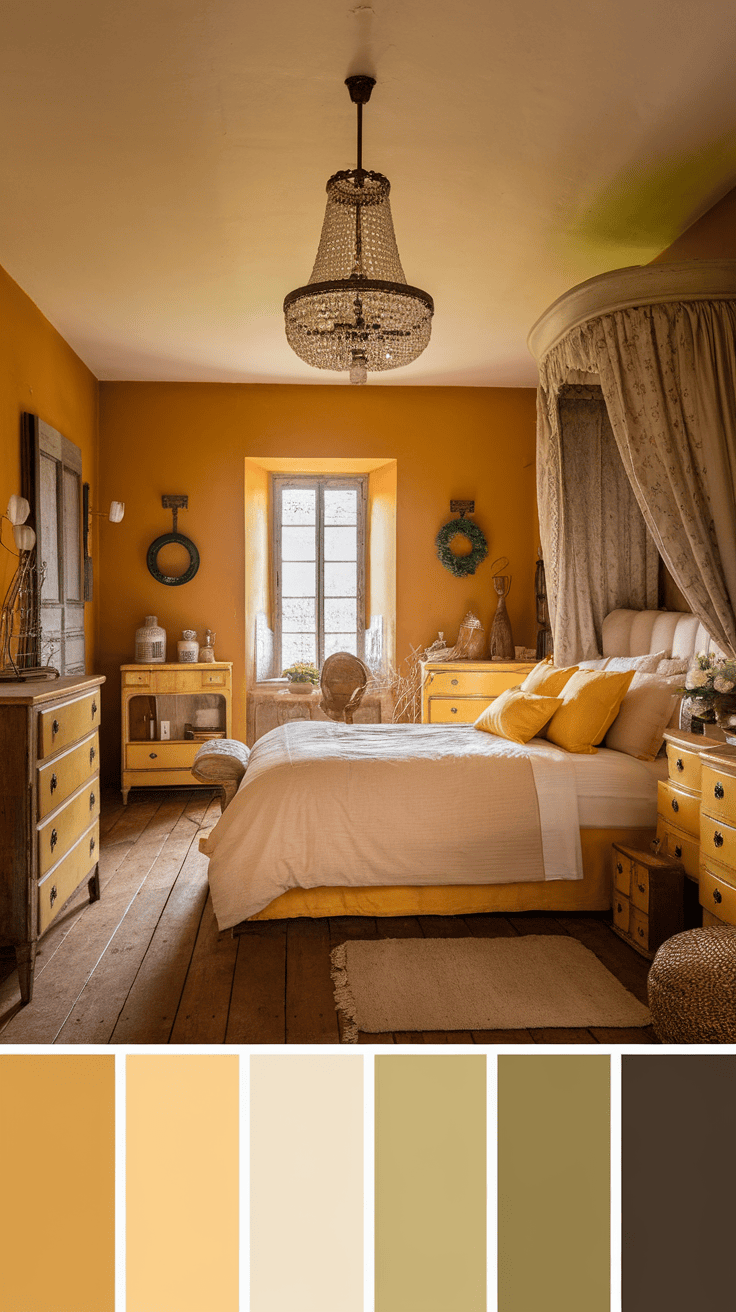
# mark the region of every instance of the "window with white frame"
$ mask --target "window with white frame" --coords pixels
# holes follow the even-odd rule
[[[367,478],[363,477],[295,476],[273,475],[274,576],[275,586],[275,631],[274,672],[278,675],[295,661],[308,661],[320,668],[328,655],[343,650],[363,658],[365,638],[365,533]]]

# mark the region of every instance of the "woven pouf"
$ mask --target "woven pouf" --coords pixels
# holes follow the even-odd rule
[[[680,933],[664,942],[656,953],[648,977],[649,1005],[655,1032],[662,1043],[679,1044],[736,1043],[736,928],[724,925],[699,928]]]

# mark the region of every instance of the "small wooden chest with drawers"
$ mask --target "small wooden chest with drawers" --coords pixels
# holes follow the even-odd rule
[[[613,929],[645,957],[652,959],[660,944],[683,929],[683,867],[678,861],[672,862],[647,852],[613,843]]]
[[[15,948],[22,1002],[31,1000],[37,939],[46,931],[82,883],[88,881],[91,901],[99,897],[98,859],[100,794],[98,728],[101,714],[100,677],[68,676],[53,680],[0,684],[0,943]]]
[[[422,663],[422,723],[441,724],[459,723],[471,725],[494,698],[507,689],[522,683],[527,674],[534,668],[535,662],[476,662],[461,660],[455,661]]]

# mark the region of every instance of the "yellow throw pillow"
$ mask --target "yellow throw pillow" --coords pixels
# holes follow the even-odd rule
[[[560,698],[526,693],[519,688],[513,688],[505,691],[495,698],[476,720],[475,728],[523,745],[536,736],[562,703]]]
[[[555,667],[550,657],[538,663],[528,674],[520,686],[523,692],[550,697],[557,697],[562,695],[562,691],[571,677],[577,670],[578,666],[564,667]]]
[[[622,701],[634,676],[635,671],[615,672],[584,669],[576,672],[565,685],[562,695],[562,703],[547,727],[546,736],[549,741],[572,753],[593,754],[617,715]]]

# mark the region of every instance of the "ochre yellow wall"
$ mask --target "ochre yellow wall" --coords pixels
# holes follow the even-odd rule
[[[29,298],[4,270],[0,269],[0,514],[5,512],[10,495],[20,492],[20,434],[21,416],[24,411],[34,412],[82,450],[83,480],[90,483],[92,504],[97,504],[98,464],[97,418],[98,383],[92,374]],[[99,593],[97,588],[94,601],[85,607],[86,659],[89,672],[97,669],[96,615]],[[17,563],[8,551],[0,550],[0,598],[4,595]],[[15,550],[10,527],[5,521],[2,526],[2,542]],[[94,520],[91,546],[97,572],[99,561],[95,548],[98,521]]]
[[[535,394],[532,389],[428,388],[187,384],[101,383],[100,390],[101,497],[126,501],[124,523],[102,535],[99,670],[109,678],[104,697],[106,765],[111,782],[119,770],[119,665],[132,659],[135,630],[146,614],[155,613],[167,631],[171,655],[183,627],[217,630],[216,656],[234,662],[234,733],[245,737],[245,623],[244,458],[360,458],[397,461],[397,659],[402,660],[414,645],[427,646],[441,629],[453,642],[465,612],[473,608],[488,629],[495,609],[490,567],[494,557],[508,555],[514,582],[508,604],[516,644],[533,645],[535,636],[533,581],[538,539],[535,494]],[[163,493],[188,493],[190,509],[179,516],[180,531],[191,537],[202,555],[199,572],[189,584],[172,588],[157,583],[145,567],[149,542],[171,528],[171,514],[160,506]],[[475,498],[475,519],[489,540],[489,557],[469,579],[455,579],[435,556],[434,537],[448,519],[450,498]]]
[[[694,259],[736,258],[736,188],[734,188],[690,227],[668,247],[650,263],[666,263]]]

